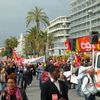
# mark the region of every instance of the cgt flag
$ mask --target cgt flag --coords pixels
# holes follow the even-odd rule
[[[92,50],[93,47],[95,51],[96,49],[97,51],[97,44],[91,45],[90,42],[90,36],[83,36],[85,37],[81,37],[77,39],[79,46],[80,52],[87,52]]]
[[[67,52],[71,51],[70,44],[69,40],[67,39],[65,43],[66,49]]]

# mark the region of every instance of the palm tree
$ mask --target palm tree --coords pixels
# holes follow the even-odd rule
[[[47,36],[48,43],[48,47],[49,49],[52,45],[54,41],[54,34],[52,33],[48,35]]]
[[[33,27],[31,28],[27,31],[28,33],[25,37],[25,51],[32,51],[30,52],[34,51],[34,53],[39,52],[43,52],[44,47],[43,49],[44,46],[45,40],[45,35],[41,30],[40,33],[38,36],[38,38],[36,32],[36,27]]]
[[[38,41],[37,40],[36,27],[33,27],[31,28],[27,31],[29,33],[25,36],[26,44],[27,44],[26,47],[29,47],[30,46],[31,51],[33,51],[33,49],[35,53],[37,51],[37,47],[35,46],[39,43],[37,43]],[[31,45],[29,45],[29,44],[30,44]]]
[[[43,31],[40,31],[39,38],[39,50],[44,53],[45,53],[46,46],[47,40],[47,32]]]
[[[40,49],[45,56],[45,61],[47,59],[48,55],[48,48],[50,48],[51,47],[54,40],[54,34],[53,33],[48,35],[47,36],[47,31],[40,31],[39,38],[40,38],[39,41],[39,51]]]
[[[38,38],[36,32],[36,27],[31,27],[27,32],[29,33],[25,35],[25,46],[24,50],[26,54],[28,50],[32,55],[33,50],[35,54],[36,53],[38,52],[39,53],[45,54],[46,53],[47,41],[48,40],[49,45],[52,43],[53,35],[48,36],[50,35],[47,36],[47,32],[45,31],[40,30],[40,35],[39,33]]]
[[[49,25],[49,19],[46,14],[47,13],[43,12],[41,8],[35,7],[35,8],[28,12],[28,14],[26,18],[26,26],[30,26],[29,25],[32,21],[34,23],[35,21],[36,27],[36,33],[39,33],[40,29],[40,24],[41,22],[44,26]]]

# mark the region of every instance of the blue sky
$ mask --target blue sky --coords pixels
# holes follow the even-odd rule
[[[46,13],[50,20],[51,20],[59,16],[68,16],[69,14],[70,9],[69,4],[70,4],[70,0],[0,0],[0,36],[1,34],[0,39],[0,45],[1,47],[5,39],[9,37],[10,36],[14,36],[19,37],[20,35],[20,33],[26,33],[27,29],[26,26],[26,22],[25,24],[26,20],[25,19],[27,15],[27,12],[32,10],[36,6],[43,9],[44,12]]]

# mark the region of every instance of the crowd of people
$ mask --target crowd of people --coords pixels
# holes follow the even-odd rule
[[[91,65],[91,63],[86,60],[82,60],[81,64],[79,65],[75,63],[77,62],[71,61],[67,61],[64,63],[57,63],[53,62],[53,60],[48,61],[50,62],[45,63],[41,62],[43,63],[38,62],[37,64],[22,64],[21,68],[20,66],[19,68],[15,62],[16,61],[8,61],[0,62],[0,86],[1,100],[28,100],[28,98],[25,91],[27,87],[32,85],[33,77],[35,77],[38,81],[39,79],[39,85],[41,92],[41,100],[69,100],[68,91],[69,89],[73,88],[75,89],[78,96],[82,96],[86,99],[84,100],[96,100],[95,97],[97,91],[95,87],[95,81],[94,77],[95,73],[94,69]],[[70,79],[71,79],[71,75],[74,75],[77,77],[77,83],[72,83]],[[72,72],[70,73],[72,74],[68,77],[66,77],[63,73],[68,71]]]
[[[46,66],[49,67],[49,76],[48,80],[46,80],[43,84],[42,82],[41,89],[41,100],[69,100],[68,94],[68,90],[72,88],[74,88],[75,89],[78,96],[81,96],[85,98],[85,100],[96,100],[96,97],[95,97],[98,91],[97,90],[95,84],[96,80],[95,82],[95,76],[94,78],[95,72],[94,67],[93,67],[91,62],[89,60],[85,59],[83,59],[80,64],[80,65],[75,63],[77,62],[73,61],[69,61],[64,64],[61,63],[60,65],[58,64],[57,64],[58,66],[57,67],[55,63],[51,63],[51,65]],[[75,83],[71,82],[71,75],[75,75],[77,79],[77,83]],[[69,81],[69,77],[66,77],[63,73],[67,71],[71,71],[70,79]]]

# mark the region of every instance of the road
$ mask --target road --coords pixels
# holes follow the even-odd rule
[[[28,86],[28,87],[26,91],[27,95],[29,100],[40,100],[40,87],[39,89],[38,81],[36,80],[34,80],[32,84],[32,86]],[[80,97],[76,95],[75,89],[70,89],[69,92],[69,100],[86,100],[82,97]],[[100,100],[100,97],[97,97],[96,100]]]

